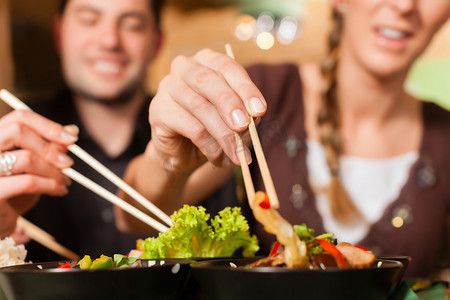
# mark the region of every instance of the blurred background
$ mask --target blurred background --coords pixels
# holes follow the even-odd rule
[[[168,0],[163,14],[164,46],[154,64],[149,67],[148,90],[154,92],[160,79],[168,72],[171,60],[178,55],[192,55],[200,49],[207,47],[224,52],[224,43],[230,43],[233,47],[237,60],[245,66],[259,61],[268,63],[314,61],[320,60],[325,53],[326,37],[330,27],[329,16],[329,0]],[[0,47],[0,87],[12,90],[16,95],[25,100],[48,97],[60,87],[62,82],[57,55],[53,47],[52,28],[53,16],[57,8],[57,0],[30,1],[26,0],[0,0],[0,43],[5,46]],[[441,30],[433,42],[412,70],[406,87],[409,91],[423,99],[434,101],[450,110],[450,21]],[[0,111],[5,111],[5,107],[1,106]]]

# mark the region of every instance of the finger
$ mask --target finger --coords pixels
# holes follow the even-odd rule
[[[0,238],[4,238],[11,235],[14,231],[16,226],[16,222],[18,215],[18,213],[14,210],[12,206],[5,202],[0,202]]]
[[[12,176],[0,177],[0,189],[2,193],[0,201],[14,197],[24,194],[45,194],[55,196],[61,196],[66,195],[68,191],[66,185],[62,183],[58,182],[52,178],[42,177],[30,174],[21,174]]]
[[[62,125],[47,119],[44,117],[31,111],[15,110],[4,116],[0,121],[0,127],[2,127],[12,123],[20,123],[30,128],[31,128],[46,139],[50,141],[64,145],[69,145],[74,143],[78,138],[78,130],[77,126],[73,125],[62,126]]]
[[[224,153],[233,161],[238,162],[236,152],[236,145],[234,137],[234,133],[223,120],[214,106],[206,99],[191,89],[182,81],[175,78],[174,81],[171,81],[168,88],[171,98],[183,98],[182,104],[190,104],[185,107],[179,107],[177,112],[181,117],[186,114],[183,118],[189,122],[189,126],[180,122],[173,124],[182,134],[187,136],[200,150],[210,161],[217,165],[222,165],[224,162]],[[175,81],[179,81],[175,84],[171,84]]]
[[[199,52],[195,57],[196,60],[202,64],[208,66],[221,74],[228,84],[243,102],[249,114],[254,117],[258,117],[263,115],[267,108],[267,104],[262,94],[250,78],[244,67],[238,63],[232,58],[227,55],[206,49]]]
[[[17,150],[15,151],[10,151],[10,153],[15,155],[16,160],[11,171],[12,175],[22,174],[26,173],[36,175],[41,177],[45,177],[52,178],[58,182],[68,185],[70,184],[70,179],[62,173],[60,169],[40,158],[39,156],[32,152],[27,150]],[[0,175],[1,176],[12,176],[10,175]]]
[[[223,164],[225,157],[221,146],[216,139],[212,136],[201,122],[197,118],[187,111],[176,102],[172,100],[168,94],[160,95],[164,89],[159,89],[158,94],[152,102],[150,109],[150,121],[152,129],[152,140],[155,144],[155,147],[161,149],[164,153],[168,153],[172,157],[184,157],[181,159],[188,159],[189,155],[195,158],[196,151],[191,148],[190,152],[184,153],[175,153],[172,149],[190,148],[185,143],[189,140],[197,147],[208,160],[219,166]],[[164,118],[165,115],[170,115],[172,118]],[[227,130],[230,130],[225,126],[223,127]],[[229,154],[232,154],[229,149]]]
[[[172,66],[174,75],[173,76],[174,80],[178,75],[180,80],[184,81],[187,87],[203,98],[208,100],[215,108],[218,112],[220,117],[230,129],[237,131],[241,131],[248,127],[250,121],[248,113],[242,101],[238,95],[228,84],[222,75],[215,70],[201,64],[191,58],[179,57],[174,60]],[[180,105],[191,111],[198,107],[201,107],[202,103],[196,103],[193,105],[188,101],[193,98],[175,97],[176,101],[179,101]],[[176,89],[172,87],[172,92]]]
[[[0,126],[2,134],[0,137],[0,150],[3,151],[18,148],[26,149],[33,152],[59,168],[65,168],[69,167],[73,164],[73,160],[66,154],[67,148],[64,146],[46,140],[35,131],[23,123],[19,122],[9,122]]]
[[[20,195],[9,198],[7,202],[18,214],[22,214],[28,211],[38,202],[41,195],[42,194],[20,194]]]
[[[16,226],[13,232],[10,236],[12,238],[13,238],[16,244],[16,245],[25,244],[29,242],[30,242],[31,239],[30,238],[24,231],[22,227],[18,224],[16,224]]]

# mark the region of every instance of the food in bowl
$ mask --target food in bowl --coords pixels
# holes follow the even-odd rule
[[[400,273],[403,266],[399,261],[377,260],[371,266],[363,268],[336,268],[318,269],[275,267],[257,267],[253,268],[245,267],[255,262],[259,258],[230,259],[220,259],[195,263],[191,265],[191,271],[200,288],[200,293],[207,299],[222,300],[229,299],[238,300],[281,299],[285,300],[296,299],[312,299],[316,300],[341,299],[359,299],[372,300],[388,299],[389,293],[400,280]]]
[[[25,263],[25,259],[27,254],[27,250],[25,249],[24,245],[16,245],[14,240],[9,237],[4,238],[6,239],[0,239],[0,267],[8,266]]]
[[[348,267],[358,268],[369,267],[375,262],[376,258],[371,251],[360,246],[355,246],[348,243],[337,243],[336,239],[332,239],[333,234],[331,233],[314,236],[314,230],[308,228],[305,224],[293,226],[280,215],[277,210],[270,207],[270,201],[265,193],[258,191],[250,202],[250,206],[256,219],[264,226],[266,231],[276,235],[278,240],[275,249],[281,244],[284,249],[279,253],[274,249],[269,256],[253,263],[247,267],[270,266],[285,266],[289,268],[325,268],[329,267],[350,268]]]
[[[361,246],[356,246],[345,242],[337,243],[337,240],[332,238],[333,233],[322,234],[318,236],[314,236],[314,230],[309,228],[305,224],[293,226],[295,232],[301,241],[305,244],[307,249],[306,256],[307,260],[303,266],[304,268],[313,269],[320,269],[324,270],[330,268],[359,268],[370,267],[377,259],[371,251]],[[274,247],[269,256],[260,259],[248,265],[249,268],[258,267],[286,267],[286,251],[280,250],[280,244],[278,241]]]
[[[163,260],[138,260],[129,267],[90,269],[83,269],[75,267],[77,262],[55,262],[33,263],[0,268],[0,290],[4,295],[4,299],[44,299],[49,300],[56,299],[124,299],[180,299],[189,278],[189,265],[192,261],[172,260],[167,259]],[[72,269],[65,269],[57,268],[67,263],[72,264]]]
[[[146,259],[181,258],[204,258],[231,257],[240,248],[244,257],[253,257],[259,249],[257,237],[250,235],[248,223],[238,207],[232,208],[228,207],[219,212],[213,219],[202,206],[186,206],[171,215],[174,225],[165,232],[153,237],[137,241],[137,249],[133,249],[128,255]],[[247,267],[270,266],[311,268],[320,268],[333,267],[346,268],[350,267],[359,268],[370,266],[376,259],[372,252],[365,248],[344,243],[337,244],[331,233],[314,236],[314,230],[309,228],[305,224],[293,226],[281,217],[276,210],[272,209],[265,193],[257,192],[252,204],[252,210],[257,220],[264,224],[267,231],[276,234],[279,241],[270,255],[253,263]]]
[[[107,256],[102,254],[98,259],[92,260],[90,256],[86,255],[81,259],[77,262],[67,262],[59,266],[58,269],[69,269],[78,268],[84,270],[109,269],[107,268],[126,268],[135,267],[139,265],[139,263],[136,263],[137,259],[136,257],[130,257],[120,254],[116,254],[112,257]]]
[[[293,226],[281,217],[276,210],[271,208],[267,196],[261,192],[257,192],[256,196],[250,204],[256,219],[265,226],[265,230],[276,235],[278,241],[268,257],[245,259],[236,259],[230,258],[199,262],[191,265],[191,271],[200,288],[202,294],[208,299],[220,300],[225,299],[243,300],[254,299],[318,299],[387,299],[390,293],[401,279],[403,266],[399,261],[377,260],[371,251],[362,247],[343,243],[337,244],[331,233],[323,234],[316,236],[314,230],[308,228],[305,224]]]
[[[242,214],[240,208],[236,207],[232,208],[228,207],[222,210],[213,218],[207,213],[205,208],[201,206],[190,206],[186,205],[171,215],[174,225],[164,232],[159,234],[156,238],[152,237],[142,240],[137,240],[137,250],[141,251],[143,259],[182,258],[200,258],[223,257],[231,257],[238,249],[242,250],[243,257],[253,257],[259,249],[258,240],[255,235],[250,234],[248,222]]]

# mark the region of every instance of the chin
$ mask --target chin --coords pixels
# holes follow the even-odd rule
[[[123,92],[119,91],[115,92],[110,90],[108,91],[104,91],[104,92],[96,90],[97,91],[90,91],[86,89],[82,90],[79,89],[75,92],[80,95],[85,99],[92,102],[104,103],[105,104],[110,104],[126,102],[124,99],[127,98],[123,96]]]
[[[377,66],[375,67],[370,69],[370,72],[377,78],[381,80],[387,80],[392,81],[396,79],[394,78],[402,79],[402,81],[405,77],[405,74],[407,74],[407,69],[406,72],[404,68],[395,68],[395,66]]]
[[[94,81],[90,82],[83,82],[86,84],[72,85],[72,90],[76,93],[82,96],[86,99],[92,101],[106,103],[121,103],[126,102],[132,98],[140,88],[139,83],[141,82],[135,81],[126,83],[108,82],[103,82]]]
[[[117,98],[121,93],[121,91],[114,91],[108,90],[110,91],[103,91],[105,92],[100,91],[96,91],[92,93],[91,94],[93,98],[102,99],[104,99],[106,102],[108,99],[112,99],[110,100]]]
[[[407,74],[412,64],[413,60],[409,59],[407,55],[401,57],[394,55],[375,55],[368,58],[368,62],[365,67],[373,74],[381,78],[391,78],[394,76],[403,76]]]

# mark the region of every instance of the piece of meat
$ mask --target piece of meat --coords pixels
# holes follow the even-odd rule
[[[325,270],[328,268],[334,268],[338,267],[338,266],[333,256],[327,253],[322,253],[320,254],[316,254],[311,256],[311,260],[312,264],[315,268],[319,268],[323,270]]]
[[[251,268],[256,267],[281,267],[286,266],[284,252],[275,255],[262,258],[246,266]]]
[[[345,259],[352,267],[357,268],[369,267],[376,259],[375,255],[370,251],[366,251],[360,248],[356,247],[349,243],[341,242],[336,246],[340,252],[341,252]]]

